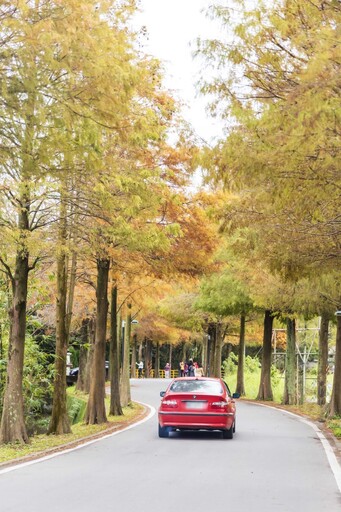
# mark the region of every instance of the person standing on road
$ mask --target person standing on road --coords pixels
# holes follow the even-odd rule
[[[187,377],[188,377],[188,371],[189,373],[188,365],[187,361],[184,365],[184,376]]]
[[[165,378],[169,378],[170,376],[170,364],[171,363],[167,362],[164,369],[165,371]]]
[[[195,368],[193,362],[193,360],[189,360],[188,367],[188,376],[190,377],[194,377],[195,375]]]
[[[138,378],[142,378],[143,374],[144,364],[142,360],[140,360],[139,363],[135,363],[138,365]]]
[[[201,363],[198,363],[197,367],[195,369],[195,376],[198,377],[203,377],[204,375],[204,371],[202,366]]]
[[[179,363],[180,373],[180,377],[184,377],[185,375],[185,366],[184,361],[182,361]]]

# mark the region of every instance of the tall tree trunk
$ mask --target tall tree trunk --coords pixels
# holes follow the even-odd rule
[[[76,385],[76,389],[83,392],[85,391],[86,369],[89,351],[89,318],[84,318],[82,322],[80,333],[80,338],[79,361],[79,368],[77,381]]]
[[[155,366],[155,378],[159,378],[160,376],[160,345],[158,341],[156,343]]]
[[[295,319],[287,318],[287,341],[285,363],[285,375],[284,392],[283,403],[289,405],[293,405],[297,402],[296,383],[296,324]]]
[[[66,323],[67,327],[67,336],[69,341],[69,336],[72,317],[73,311],[74,297],[74,293],[76,284],[77,270],[77,255],[75,251],[72,252],[70,275],[70,279],[68,293],[68,297],[66,311],[67,319]]]
[[[3,371],[2,364],[0,367],[0,410],[2,410],[2,405],[3,405],[2,401],[4,385],[3,382],[3,377],[5,374]],[[0,360],[2,360],[4,359],[3,350],[3,328],[1,323],[0,326]]]
[[[182,359],[184,363],[187,361],[187,346],[186,342],[183,342],[182,353]]]
[[[273,318],[271,310],[266,310],[264,317],[263,342],[262,360],[261,371],[261,375],[259,389],[258,393],[257,400],[273,400],[273,395],[271,381],[271,369],[272,347],[272,340]]]
[[[84,382],[84,392],[88,394],[90,393],[91,370],[92,366],[93,357],[95,344],[96,332],[96,319],[92,316],[89,321],[88,331],[89,341],[90,342],[87,357]]]
[[[319,344],[318,367],[317,396],[317,401],[319,405],[324,406],[326,403],[327,378],[328,366],[328,342],[329,320],[329,316],[325,313],[321,313],[321,319],[319,337]]]
[[[122,369],[121,378],[121,403],[123,407],[127,406],[131,401],[130,382],[129,378],[130,372],[130,348],[131,326],[131,322],[132,318],[131,313],[131,308],[132,306],[129,302],[127,305],[128,311],[126,321],[123,343],[124,344],[123,353]]]
[[[19,171],[21,177],[17,216],[18,220],[17,226],[19,234],[14,272],[13,276],[8,267],[6,269],[10,276],[12,288],[12,301],[9,309],[10,325],[7,372],[7,377],[3,400],[3,405],[0,429],[0,443],[28,443],[29,441],[24,419],[24,402],[22,386],[23,382],[24,351],[25,347],[26,318],[29,266],[29,253],[27,245],[30,232],[30,186],[34,175],[36,164],[33,156],[35,136],[35,111],[37,90],[36,83],[37,70],[33,59],[30,68],[30,80],[26,83],[27,89],[27,98],[23,102],[21,110],[25,122],[23,126],[24,134],[21,151],[22,167]]]
[[[67,236],[66,215],[66,209],[64,200],[62,196],[61,201],[61,206],[59,232],[57,263],[57,287],[56,310],[56,346],[55,369],[52,413],[49,426],[48,433],[60,435],[71,432],[70,422],[67,411],[66,392],[66,372],[68,340],[67,297],[67,258],[65,245]]]
[[[336,349],[335,354],[335,363],[333,384],[332,393],[329,412],[329,417],[337,416],[341,416],[341,315],[337,315]]]
[[[97,261],[97,292],[96,290],[97,306],[96,333],[91,373],[90,386],[90,392],[84,421],[88,424],[99,424],[107,421],[105,406],[105,358],[106,334],[108,307],[108,279],[110,264],[109,258],[99,258]]]
[[[137,364],[136,366],[137,359],[136,361],[137,347],[137,336],[135,333],[132,338],[132,348],[131,365],[131,369],[130,373],[132,378],[135,378],[136,376]]]
[[[215,359],[214,368],[214,372],[215,372],[213,376],[217,378],[221,378],[221,368],[222,350],[223,334],[222,329],[222,325],[219,321],[216,325],[215,336],[215,346],[214,361]]]
[[[150,376],[150,372],[152,365],[152,342],[151,340],[146,338],[145,353],[145,374],[146,378],[149,378]]]
[[[143,358],[143,343],[142,340],[139,344],[138,355],[138,361],[141,361]]]
[[[242,314],[240,318],[240,335],[239,340],[238,359],[237,382],[236,388],[236,392],[243,396],[245,395],[244,374],[245,352],[245,325],[246,319],[245,314]]]
[[[24,404],[22,387],[23,379],[24,349],[25,341],[27,297],[29,266],[28,261],[28,252],[24,249],[17,252],[14,275],[11,279],[12,285],[12,301],[9,314],[10,316],[10,326],[8,356],[7,377],[3,401],[3,406],[0,430],[0,443],[28,443],[29,441],[25,425],[24,416]],[[28,212],[23,208],[21,213],[19,213],[19,228],[28,230]]]
[[[170,365],[170,371],[171,372],[172,367],[172,354],[173,348],[172,344],[170,344],[169,349],[169,361],[168,361]],[[170,375],[172,374],[170,373]]]
[[[111,391],[110,400],[110,414],[115,416],[119,415],[123,415],[121,404],[120,393],[120,359],[118,339],[117,320],[117,285],[113,283],[111,290],[111,320],[110,343],[110,387]]]
[[[202,356],[202,360],[201,362],[205,377],[207,375],[208,357],[208,335],[204,334],[203,337],[203,343]]]
[[[121,308],[117,313],[117,340],[119,360],[120,374],[120,376],[122,371],[123,357],[123,350],[124,348],[122,328],[122,317]]]
[[[210,324],[209,331],[209,337],[210,335],[209,344],[208,371],[208,375],[211,376],[215,376],[215,357],[216,335],[216,324]]]

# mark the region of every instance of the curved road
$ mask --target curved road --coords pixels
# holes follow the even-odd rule
[[[171,512],[181,510],[200,512],[231,510],[238,512],[323,512],[341,512],[341,494],[322,445],[313,429],[308,425],[281,411],[240,402],[238,402],[237,433],[233,440],[223,440],[220,433],[173,433],[169,439],[159,439],[157,435],[157,416],[133,428],[71,452],[30,465],[22,466],[8,472],[0,471],[0,512],[7,512]],[[132,398],[157,407],[159,402],[159,391],[166,389],[165,380],[133,380],[132,382]]]

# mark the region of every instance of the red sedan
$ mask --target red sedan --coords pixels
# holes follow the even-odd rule
[[[221,430],[225,439],[232,439],[235,431],[236,415],[235,398],[239,398],[239,394],[236,393],[232,395],[226,383],[221,379],[216,378],[194,377],[188,378],[178,378],[173,380],[166,391],[160,393],[162,400],[158,411],[159,425],[159,437],[168,437],[170,432],[176,430]]]

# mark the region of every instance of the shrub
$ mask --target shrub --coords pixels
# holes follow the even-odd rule
[[[80,422],[83,420],[86,408],[87,402],[77,397],[73,396],[70,396],[68,393],[67,400],[67,406],[69,418],[72,425]]]
[[[258,358],[256,357],[246,356],[245,360],[244,375],[245,382],[246,398],[253,399],[257,398],[261,373],[261,366]],[[224,377],[232,392],[236,386],[236,382],[238,358],[236,354],[232,353],[223,363]],[[279,402],[281,401],[283,394],[284,379],[282,374],[275,366],[271,366],[271,379],[274,398],[274,401]]]

